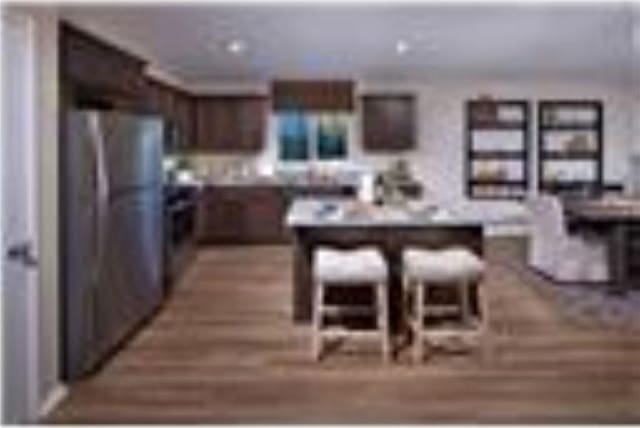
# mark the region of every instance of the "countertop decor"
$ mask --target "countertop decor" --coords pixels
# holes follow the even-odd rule
[[[294,201],[287,215],[286,222],[289,227],[320,226],[356,226],[381,227],[398,225],[403,226],[440,226],[473,225],[483,226],[509,224],[523,221],[522,216],[501,214],[472,205],[440,206],[423,202],[418,202],[401,205],[378,205],[365,203],[351,198],[299,198]]]

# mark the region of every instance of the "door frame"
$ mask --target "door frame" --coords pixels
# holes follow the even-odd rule
[[[36,21],[30,14],[13,9],[2,8],[2,27],[11,20],[20,26],[25,38],[27,78],[25,80],[25,86],[22,90],[26,96],[24,120],[19,126],[24,127],[26,149],[25,147],[24,163],[27,168],[28,182],[23,186],[28,195],[25,209],[28,220],[28,233],[32,243],[35,255],[39,255],[39,236],[38,211],[39,213],[37,154],[37,65],[36,61],[37,35]],[[37,266],[28,273],[26,300],[25,304],[27,329],[26,336],[26,348],[27,358],[24,363],[27,375],[24,379],[26,395],[20,399],[26,401],[26,414],[18,416],[25,419],[18,421],[8,421],[5,405],[5,368],[12,371],[24,369],[7,367],[5,360],[0,366],[0,373],[3,381],[1,390],[0,411],[3,423],[28,422],[32,423],[37,422],[40,415],[39,384],[40,376],[39,351],[40,322],[39,311],[40,283],[39,270]],[[7,264],[5,242],[2,242],[2,267],[0,301],[0,310],[4,316],[5,305],[12,303],[5,301],[4,289],[11,285],[4,283]],[[0,150],[0,170],[4,176],[6,157],[9,153],[6,144],[2,144]],[[0,227],[5,228],[5,215],[3,207],[0,211]],[[5,200],[5,190],[3,185],[0,185],[0,200]],[[3,337],[7,327],[3,321],[2,326]],[[0,341],[0,346],[4,348],[4,341]]]

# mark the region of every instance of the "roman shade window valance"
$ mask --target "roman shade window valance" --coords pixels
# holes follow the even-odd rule
[[[347,80],[277,80],[272,82],[272,103],[274,111],[295,110],[318,111],[352,111],[354,105],[353,98],[354,86],[353,81]]]

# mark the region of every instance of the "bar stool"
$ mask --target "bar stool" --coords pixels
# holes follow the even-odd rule
[[[383,361],[387,362],[391,354],[389,331],[389,318],[388,309],[389,305],[387,280],[388,276],[388,269],[385,260],[380,251],[372,247],[363,247],[358,249],[346,250],[327,248],[320,248],[315,251],[313,267],[314,288],[312,353],[315,360],[321,359],[324,337],[344,337],[348,336],[369,337],[376,337],[380,339]],[[330,305],[325,300],[328,288],[335,285],[346,286],[370,286],[374,296],[374,305]],[[325,316],[333,314],[346,315],[375,315],[375,330],[338,328],[325,326]]]
[[[426,341],[433,345],[441,339],[453,337],[467,341],[476,340],[485,333],[488,314],[486,299],[482,288],[478,286],[478,297],[480,309],[480,315],[473,314],[470,305],[470,288],[481,279],[485,269],[484,262],[470,251],[460,247],[452,247],[447,249],[435,250],[408,248],[403,253],[403,281],[406,294],[413,297],[410,325],[413,335],[413,358],[416,363],[421,362],[424,356],[424,342]],[[451,287],[457,299],[453,302],[441,303],[430,301],[428,292],[430,286]],[[455,316],[456,321],[432,326],[426,324],[424,319],[429,316],[434,317]],[[489,358],[490,346],[487,337],[483,337],[482,349],[483,358]]]

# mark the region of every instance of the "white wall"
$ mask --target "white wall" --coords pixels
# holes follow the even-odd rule
[[[630,127],[632,134],[634,143],[631,149],[632,156],[630,162],[633,166],[628,178],[630,184],[629,189],[629,193],[640,196],[640,4],[636,3],[632,5],[630,44],[631,64],[630,82],[634,87],[629,91],[633,99],[633,106],[631,110]]]
[[[630,85],[625,83],[585,81],[522,81],[452,81],[405,83],[397,82],[358,82],[358,92],[412,92],[418,96],[418,142],[416,150],[401,155],[410,161],[414,171],[428,190],[441,200],[465,200],[464,173],[465,164],[464,115],[464,104],[467,99],[476,97],[480,94],[489,94],[497,98],[522,98],[531,101],[531,183],[537,183],[537,167],[535,162],[536,132],[536,101],[545,98],[588,98],[601,99],[604,104],[604,177],[607,182],[621,182],[626,179],[627,159],[633,140],[631,122],[634,97]],[[359,115],[355,114],[353,135],[354,139],[350,152],[352,160],[378,168],[386,166],[390,159],[396,159],[398,155],[374,155],[363,152],[360,144]],[[276,162],[276,134],[273,128],[275,121],[271,118],[266,147],[262,153],[249,159],[256,162]],[[264,93],[268,83],[250,85],[210,86],[203,85],[198,88],[210,93],[223,93],[246,88]],[[199,159],[199,164],[210,164],[238,157],[224,157],[208,156]],[[506,203],[495,203],[502,206]]]
[[[634,152],[640,154],[640,3],[635,3],[633,6],[633,13],[631,41],[632,53],[632,78],[631,80],[634,87],[631,92],[634,97],[634,105],[632,121],[632,126],[635,144],[634,145]]]
[[[626,93],[624,85],[584,82],[542,82],[520,81],[516,82],[450,82],[417,86],[419,116],[418,149],[409,156],[416,170],[429,190],[448,198],[461,198],[464,193],[465,142],[464,137],[464,101],[482,94],[489,94],[496,98],[519,98],[531,100],[531,143],[534,148],[537,144],[535,106],[537,100],[547,98],[595,98],[603,100],[605,107],[605,125],[604,134],[605,148],[604,159],[605,181],[620,181],[625,177],[626,161],[629,139],[628,112],[630,100]],[[388,89],[389,85],[379,84],[362,84],[362,91]],[[532,150],[531,178],[533,184],[537,181],[537,168],[535,168],[535,150]],[[364,159],[373,159],[365,154]]]
[[[36,43],[35,66],[36,71],[35,106],[37,163],[39,252],[39,337],[38,341],[39,355],[38,392],[41,412],[49,410],[61,396],[63,391],[59,378],[59,288],[58,265],[59,261],[58,234],[58,39],[58,20],[56,7],[15,5],[22,11],[31,15],[34,19]]]

